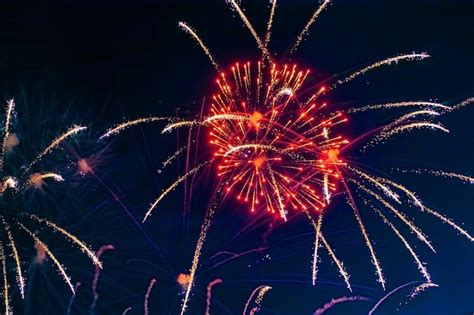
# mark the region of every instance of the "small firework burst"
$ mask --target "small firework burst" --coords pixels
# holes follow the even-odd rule
[[[3,272],[4,285],[2,294],[4,298],[4,314],[12,314],[9,289],[11,277],[5,268],[11,256],[15,266],[16,283],[22,298],[24,298],[26,283],[22,265],[24,257],[19,249],[29,247],[24,242],[32,241],[36,250],[35,262],[42,265],[49,258],[74,295],[75,290],[65,268],[54,254],[47,244],[35,230],[46,228],[59,234],[89,257],[95,265],[101,268],[101,263],[91,249],[74,235],[46,218],[37,215],[33,206],[25,202],[25,194],[31,190],[41,190],[50,181],[61,182],[65,180],[59,173],[41,170],[39,166],[42,160],[62,146],[67,140],[86,129],[86,127],[78,126],[73,126],[55,138],[30,162],[17,168],[17,163],[6,157],[22,144],[17,134],[11,131],[15,128],[13,123],[15,104],[13,100],[8,100],[2,133],[3,140],[0,150],[0,202],[2,209],[0,219],[3,229],[0,240],[0,258],[4,267]]]

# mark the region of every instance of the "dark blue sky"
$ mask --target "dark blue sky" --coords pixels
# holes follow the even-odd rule
[[[0,83],[2,96],[19,98],[24,92],[29,102],[18,100],[19,109],[32,119],[53,119],[69,106],[71,119],[63,125],[78,121],[91,125],[91,139],[115,121],[149,115],[177,115],[191,118],[199,111],[202,98],[209,95],[215,72],[206,57],[192,39],[178,28],[177,21],[184,20],[197,29],[221,65],[257,58],[259,53],[252,37],[223,0],[177,1],[80,1],[42,2],[29,5],[7,0],[0,5]],[[451,105],[471,96],[474,91],[474,30],[472,23],[474,8],[472,1],[432,0],[366,1],[335,1],[320,17],[292,60],[313,69],[320,81],[386,57],[413,51],[431,53],[430,59],[377,70],[334,92],[330,97],[331,103],[348,102],[350,106],[404,100],[435,100]],[[110,194],[95,178],[88,178],[78,191],[71,190],[60,205],[73,205],[70,211],[63,210],[59,220],[96,248],[105,243],[113,243],[117,249],[107,254],[99,288],[101,295],[96,310],[96,314],[120,314],[128,305],[133,307],[131,314],[141,314],[146,287],[153,276],[159,281],[150,298],[151,314],[176,314],[181,298],[175,277],[189,268],[203,212],[208,202],[205,196],[213,182],[212,177],[200,176],[189,220],[182,225],[182,190],[175,191],[140,232]],[[321,284],[311,287],[312,229],[302,216],[271,231],[267,249],[200,274],[188,314],[203,314],[206,284],[218,276],[225,281],[215,289],[212,314],[240,314],[250,291],[258,285],[267,284],[274,287],[264,300],[262,314],[310,314],[331,298],[349,294],[327,256],[323,255],[320,270]],[[133,129],[112,142],[100,156],[99,177],[119,195],[133,216],[140,221],[150,202],[183,169],[176,166],[163,175],[156,172],[164,159],[174,152],[180,137],[161,137],[161,125]],[[436,256],[420,245],[417,249],[440,288],[429,290],[400,308],[399,314],[472,314],[474,248],[471,243],[434,218],[413,214],[438,249]],[[388,172],[393,167],[412,168],[438,168],[474,174],[473,108],[467,108],[440,119],[452,131],[449,136],[421,132],[402,137],[368,153],[360,162]],[[335,203],[325,223],[326,233],[352,276],[355,293],[377,300],[384,295],[376,281],[372,265],[350,209],[341,201]],[[247,211],[228,201],[218,213],[204,250],[201,270],[206,270],[214,264],[213,255],[224,250],[239,252],[262,246],[262,235],[268,228],[269,218],[259,218],[254,229],[236,238],[250,220]],[[429,204],[474,231],[474,187],[437,178],[401,176]],[[408,282],[422,279],[404,247],[380,221],[369,218],[369,228],[386,275],[388,290]],[[270,47],[279,60],[289,48],[319,1],[279,0]],[[44,265],[45,277],[38,280],[31,301],[18,302],[18,292],[13,298],[16,309],[31,314],[65,314],[70,297],[51,266]],[[61,251],[75,280],[83,283],[73,306],[73,314],[88,314],[91,300],[90,285],[93,269],[84,259],[78,259],[66,250]],[[257,29],[263,31],[268,13],[267,1],[242,0],[242,4]],[[349,133],[356,134],[394,117],[394,112],[352,119]],[[365,314],[372,303],[355,303],[333,309],[331,314]],[[393,296],[378,314],[392,314],[409,290]],[[87,156],[103,149],[101,145],[83,145],[78,153]],[[37,117],[37,107],[52,106],[50,117]],[[51,282],[54,292],[40,281]]]

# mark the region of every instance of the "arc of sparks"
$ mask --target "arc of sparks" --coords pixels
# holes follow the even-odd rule
[[[153,288],[157,281],[154,277],[150,282],[145,295],[144,302],[144,315],[149,315],[149,298],[151,294]]]
[[[108,129],[103,135],[99,137],[99,140],[102,140],[113,135],[117,135],[118,134],[122,131],[128,128],[136,125],[155,122],[162,121],[170,121],[174,120],[173,118],[169,117],[146,117],[144,118],[140,118],[133,120],[127,121],[114,126],[114,127]]]
[[[343,262],[339,260],[332,249],[322,233],[321,232],[320,237],[322,242],[326,248],[327,251],[329,255],[336,265],[338,269],[340,274],[343,278],[346,285],[346,286],[350,292],[352,292],[352,288],[349,280],[350,276],[345,269]]]
[[[24,174],[28,173],[31,168],[37,163],[46,155],[56,148],[69,137],[74,135],[82,131],[87,129],[87,127],[82,126],[78,126],[76,125],[65,132],[53,140],[50,145],[43,150],[27,167],[23,172],[23,174]]]
[[[427,107],[438,108],[444,110],[451,110],[451,107],[444,105],[440,103],[433,102],[419,101],[404,101],[402,102],[395,102],[382,104],[370,105],[365,106],[358,108],[351,108],[346,111],[348,113],[355,113],[369,111],[369,110],[388,109],[406,107]]]
[[[235,0],[225,0],[230,4],[231,4],[236,11],[239,15],[243,22],[250,32],[254,38],[257,43],[258,47],[262,51],[264,58],[269,58],[267,59],[271,60],[271,55],[267,48],[262,41],[255,30],[243,11]]]
[[[309,29],[319,16],[327,7],[331,2],[331,0],[325,0],[314,12],[313,14],[301,32],[297,37],[297,39],[290,51],[290,54],[295,52],[304,38],[308,33]]]
[[[265,36],[264,43],[263,43],[265,48],[268,48],[268,45],[270,41],[271,36],[271,32],[273,23],[273,19],[275,14],[277,0],[270,0],[271,7],[270,12],[269,18],[267,23],[267,27]]]
[[[63,279],[69,287],[73,294],[75,294],[74,286],[73,285],[70,278],[67,274],[65,268],[58,260],[50,250],[47,245],[43,242],[32,232],[19,222],[16,223],[28,234],[29,234],[34,241],[41,246],[52,260],[53,262],[56,266],[61,275],[62,275]]]
[[[219,65],[218,65],[210,51],[198,35],[194,29],[189,26],[186,22],[180,21],[178,24],[181,29],[191,35],[193,39],[197,42],[207,56],[208,57],[215,68],[215,69],[219,71]]]
[[[406,194],[421,211],[428,213],[438,218],[444,223],[448,224],[471,241],[474,241],[474,237],[470,235],[467,231],[455,223],[449,218],[425,206],[421,201],[415,194],[415,193],[409,190],[409,189],[402,185],[392,181],[385,178],[380,179],[399,189]]]
[[[4,298],[5,314],[8,315],[12,314],[10,308],[9,289],[7,277],[6,260],[6,258],[2,242],[0,242],[0,255],[2,263],[3,283],[3,294]]]
[[[366,245],[369,250],[371,256],[371,260],[376,270],[376,273],[378,277],[378,281],[381,285],[385,291],[385,279],[383,276],[382,269],[378,260],[370,238],[363,222],[356,204],[351,192],[345,179],[342,177],[342,182],[344,186],[349,197],[348,203],[352,208],[360,229],[365,241]]]
[[[431,278],[424,264],[420,260],[418,256],[408,242],[403,236],[399,230],[383,215],[381,211],[374,207],[371,208],[380,216],[384,223],[386,223],[394,232],[397,236],[404,244],[414,259],[420,272],[421,272],[423,276],[426,280],[427,282],[431,282]]]
[[[207,161],[200,164],[186,173],[186,174],[180,177],[160,194],[158,198],[151,204],[142,222],[143,224],[151,214],[158,204],[166,195],[172,191],[182,182],[187,178],[192,175],[198,171],[203,167],[212,161]]]
[[[95,265],[102,269],[102,264],[99,259],[95,254],[86,244],[81,241],[75,236],[70,233],[61,227],[50,221],[46,219],[38,217],[39,216],[34,215],[30,215],[30,217],[40,223],[44,223],[45,224],[49,227],[62,234],[79,247],[81,251],[87,255],[92,260]]]
[[[25,281],[22,272],[19,255],[10,229],[8,225],[3,217],[1,217],[2,222],[5,230],[7,233],[8,238],[9,242],[8,244],[12,250],[14,261],[15,259],[17,277],[16,278],[20,291],[23,300],[24,298]]]
[[[267,285],[263,285],[254,289],[251,293],[244,307],[242,315],[247,315],[247,311],[250,304],[256,293],[257,295],[257,299],[256,297],[255,302],[258,306],[260,304],[263,299],[263,298],[268,291],[272,289],[272,287]]]
[[[457,110],[473,103],[474,103],[474,97],[471,97],[463,101],[458,104],[449,109],[452,111]]]
[[[378,201],[385,207],[388,209],[404,223],[409,227],[412,232],[416,235],[418,239],[424,243],[435,253],[436,252],[430,241],[428,239],[426,235],[411,221],[401,212],[394,207],[378,194],[363,185],[357,181],[352,179],[351,181],[355,183],[359,188],[374,198]]]
[[[10,99],[7,103],[6,115],[4,127],[3,141],[0,153],[0,170],[2,170],[3,169],[4,159],[8,137],[9,137],[11,117],[14,109],[15,104],[13,99]]]
[[[389,65],[396,64],[400,61],[409,61],[422,60],[430,57],[430,55],[426,53],[412,53],[410,54],[405,54],[394,57],[391,57],[374,63],[353,73],[347,77],[343,79],[339,80],[330,87],[330,89],[334,89],[336,87],[340,85],[348,82],[354,79],[359,76],[364,74],[372,70],[380,67],[385,65]]]
[[[320,213],[316,222],[315,221],[308,212],[305,211],[305,212],[309,219],[315,230],[315,235],[314,250],[313,254],[312,271],[312,285],[314,286],[316,285],[317,275],[318,270],[317,266],[319,258],[318,254],[318,250],[320,246],[321,230],[323,215],[324,214]]]

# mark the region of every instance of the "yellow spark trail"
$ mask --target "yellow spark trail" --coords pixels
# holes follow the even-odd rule
[[[351,108],[346,111],[348,113],[353,113],[369,111],[369,110],[388,109],[406,107],[413,107],[411,106],[417,107],[421,106],[422,107],[430,107],[437,108],[450,111],[451,107],[444,105],[440,103],[420,101],[404,101],[402,102],[398,102],[381,104],[371,105],[366,106],[358,108]]]
[[[390,184],[404,192],[407,196],[411,198],[415,205],[423,212],[429,213],[455,229],[460,233],[469,239],[471,242],[474,241],[474,237],[472,236],[465,230],[455,223],[449,218],[425,206],[414,193],[402,185],[384,178],[385,179],[380,179]]]
[[[295,52],[306,34],[308,33],[309,29],[311,26],[322,12],[330,4],[331,0],[325,0],[315,11],[310,19],[305,26],[301,32],[297,37],[297,39],[293,47],[291,48],[290,53],[291,53]]]
[[[31,236],[34,241],[42,247],[52,260],[58,269],[64,280],[67,283],[71,290],[74,295],[75,293],[74,286],[72,285],[70,277],[67,274],[64,267],[61,264],[54,255],[49,249],[47,245],[40,240],[36,235],[19,222],[17,222],[18,225]]]
[[[340,85],[348,82],[354,79],[359,76],[364,74],[372,70],[380,67],[386,65],[396,64],[400,61],[406,60],[409,61],[420,60],[431,57],[426,53],[411,53],[389,58],[379,61],[364,68],[353,73],[347,77],[343,79],[338,81],[329,88],[332,89]]]
[[[271,6],[269,19],[267,23],[267,27],[265,37],[264,43],[264,47],[267,48],[270,41],[272,25],[273,25],[273,18],[275,13],[276,5],[277,0],[270,0]]]
[[[19,255],[10,229],[3,217],[1,219],[4,226],[5,231],[7,231],[7,235],[9,240],[9,245],[12,251],[16,266],[17,275],[16,279],[19,287],[22,298],[23,300],[24,298],[24,294],[25,282],[23,277],[22,272]]]
[[[372,206],[373,210],[377,212],[382,219],[395,233],[404,244],[405,246],[413,257],[418,267],[418,268],[426,280],[427,282],[431,282],[431,278],[427,270],[424,265],[420,260],[416,253],[405,238],[403,236],[400,232],[379,210]]]
[[[70,233],[61,227],[46,219],[41,218],[35,215],[30,215],[30,219],[31,218],[39,222],[39,223],[43,223],[64,235],[68,238],[74,243],[79,246],[80,250],[84,253],[88,255],[95,265],[102,269],[102,264],[99,259],[95,254],[86,244],[81,241],[75,236]]]
[[[9,135],[9,131],[11,118],[12,114],[15,104],[13,99],[10,99],[7,103],[6,116],[4,128],[4,135],[1,149],[0,162],[0,170],[3,169],[5,151],[6,149],[7,142]]]
[[[247,311],[252,299],[254,295],[258,292],[257,299],[256,297],[255,302],[258,306],[260,304],[263,299],[264,295],[270,290],[273,288],[271,287],[266,285],[262,285],[254,289],[250,295],[244,307],[242,315],[247,315]]]
[[[361,231],[365,240],[366,245],[368,248],[371,256],[371,260],[373,264],[376,269],[376,272],[378,276],[378,280],[384,290],[385,290],[385,280],[383,276],[381,267],[379,262],[376,256],[375,251],[370,240],[369,236],[356,205],[348,186],[345,180],[341,179],[344,185],[349,196],[348,202],[354,212],[354,214],[359,225]]]
[[[369,147],[373,147],[378,144],[383,143],[386,138],[388,133],[396,126],[400,124],[409,119],[414,118],[421,115],[438,116],[441,114],[435,111],[429,110],[419,110],[404,115],[400,117],[391,123],[386,126],[363,146],[362,152],[366,151]]]
[[[318,251],[320,244],[319,244],[321,233],[321,227],[322,223],[323,215],[322,213],[319,214],[317,222],[315,222],[308,212],[305,211],[309,219],[315,230],[315,234],[314,251],[313,255],[312,272],[312,285],[314,286],[316,285],[317,275],[318,270],[317,265],[319,257],[318,256]]]
[[[400,203],[400,201],[399,196],[395,193],[389,188],[381,183],[378,179],[368,174],[350,166],[346,165],[346,168],[360,176],[371,182],[376,186],[383,190],[387,196],[388,196],[394,200],[398,203]]]
[[[187,146],[182,146],[184,147],[179,148],[175,153],[167,158],[162,164],[162,168],[164,168],[171,164],[173,161],[175,159],[185,150],[187,149]]]
[[[271,55],[268,50],[262,42],[255,30],[243,11],[242,11],[240,7],[235,0],[227,0],[227,2],[231,4],[237,12],[244,23],[245,25],[248,29],[255,39],[260,50],[262,50],[263,56],[271,60]]]
[[[436,170],[432,171],[426,171],[430,174],[441,177],[447,178],[451,178],[458,179],[465,183],[467,183],[474,184],[474,177],[466,176],[466,175],[449,172],[447,172],[440,170]]]
[[[472,103],[474,103],[474,97],[471,97],[467,99],[456,105],[449,109],[452,111],[453,111],[466,106]]]
[[[122,131],[128,128],[136,125],[155,122],[160,121],[172,121],[173,119],[174,118],[166,117],[146,117],[124,122],[114,126],[114,127],[110,128],[106,131],[107,132],[98,138],[101,140],[110,136],[119,134]]]
[[[204,43],[200,38],[194,29],[193,29],[184,22],[180,21],[178,24],[181,28],[184,31],[191,35],[196,41],[197,42],[208,57],[213,65],[216,69],[217,70],[219,70],[219,66],[213,57],[210,51]]]
[[[412,232],[416,234],[417,238],[426,244],[432,251],[436,253],[435,249],[433,247],[430,242],[422,231],[401,212],[395,208],[378,194],[362,185],[357,180],[352,180],[359,188],[376,199],[388,209],[392,211],[395,215],[409,227]]]
[[[6,259],[3,247],[3,245],[0,241],[0,256],[2,261],[3,281],[3,291],[4,301],[5,311],[5,315],[9,315],[12,314],[10,308],[10,303],[8,290],[9,288],[7,277],[6,263]]]
[[[145,222],[147,219],[151,214],[151,213],[158,204],[168,193],[172,191],[182,182],[191,175],[195,173],[210,162],[211,161],[207,161],[200,164],[194,168],[192,169],[184,175],[180,177],[166,189],[162,191],[162,192],[156,200],[152,203],[147,212],[142,222]]]
[[[50,145],[39,154],[28,166],[24,171],[23,174],[24,174],[28,173],[32,166],[41,160],[45,155],[49,153],[56,148],[64,141],[69,137],[78,133],[83,130],[87,129],[87,127],[79,126],[74,126],[53,140]]]
[[[329,244],[326,240],[322,233],[321,232],[320,237],[322,242],[326,248],[327,251],[329,255],[336,265],[338,267],[340,275],[342,276],[349,291],[352,292],[352,289],[349,280],[350,276],[349,275],[345,269],[342,261],[339,260],[332,249]]]
[[[199,261],[203,246],[215,212],[219,205],[224,185],[221,183],[217,189],[214,197],[210,207],[206,212],[201,228],[199,239],[198,239],[195,250],[191,268],[189,272],[189,280],[183,300],[182,304],[181,315],[183,315],[186,311],[191,291],[194,285],[195,276],[199,263]]]
[[[165,127],[162,131],[161,133],[163,134],[171,131],[178,128],[188,126],[196,126],[200,125],[200,122],[195,120],[191,121],[181,121],[170,124],[166,126]]]

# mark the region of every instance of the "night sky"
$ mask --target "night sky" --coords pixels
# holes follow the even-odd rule
[[[66,183],[55,193],[53,188],[35,197],[41,206],[53,199],[56,211],[48,211],[50,217],[96,249],[104,244],[114,244],[115,250],[105,252],[98,288],[99,299],[91,312],[93,267],[85,256],[50,236],[51,247],[66,265],[74,283],[81,282],[69,314],[121,314],[128,306],[133,308],[128,314],[143,314],[143,300],[151,278],[158,280],[149,298],[150,314],[179,314],[183,291],[175,279],[190,268],[202,218],[217,183],[212,167],[197,175],[188,215],[184,216],[184,188],[173,191],[144,225],[140,223],[151,201],[184,171],[184,157],[161,173],[157,172],[163,161],[187,141],[187,131],[161,135],[164,124],[157,123],[130,129],[109,141],[95,141],[113,123],[145,116],[197,117],[204,99],[212,93],[215,70],[195,42],[177,26],[180,20],[193,25],[223,68],[236,61],[253,61],[260,57],[257,45],[235,12],[222,0],[144,1],[84,1],[42,1],[32,4],[4,0],[0,5],[0,93],[3,101],[15,97],[18,124],[35,147],[75,123],[90,127],[86,135],[67,144]],[[331,92],[327,100],[344,108],[405,100],[438,101],[451,106],[472,96],[474,89],[474,30],[472,22],[474,2],[466,0],[336,0],[322,13],[295,55],[287,55],[297,35],[318,5],[318,0],[279,0],[270,48],[277,62],[295,62],[314,71],[314,83],[333,79],[381,59],[412,51],[429,53],[431,58],[418,62],[405,62],[373,71]],[[287,223],[264,213],[251,215],[246,207],[227,199],[219,208],[205,244],[188,314],[204,314],[207,283],[219,277],[224,282],[214,287],[211,314],[240,314],[252,290],[261,285],[273,286],[263,300],[261,314],[311,314],[331,299],[350,294],[327,254],[322,250],[318,284],[311,286],[311,262],[315,232],[304,215],[292,216]],[[351,150],[350,157],[412,187],[427,203],[474,233],[474,186],[448,179],[408,174],[390,174],[392,168],[430,168],[474,175],[474,108],[467,107],[439,118],[451,131],[449,135],[424,130],[403,135],[362,155]],[[429,236],[438,252],[434,254],[404,229],[439,288],[429,289],[404,305],[412,285],[387,299],[375,314],[472,314],[474,310],[474,250],[470,241],[436,219],[411,208],[409,214]],[[350,273],[355,295],[367,296],[371,301],[340,304],[326,314],[365,314],[385,294],[379,284],[352,211],[341,197],[331,204],[324,225],[325,234]],[[23,301],[13,280],[11,302],[17,314],[66,314],[71,295],[50,262],[35,266],[33,245],[29,243],[31,255],[24,258],[29,293]],[[407,250],[374,213],[368,210],[362,211],[387,280],[387,292],[406,283],[423,280]],[[354,116],[343,130],[350,138],[398,117],[400,110]],[[269,9],[267,0],[241,0],[241,4],[259,33],[264,31]],[[80,177],[73,171],[75,159],[89,158],[96,173]],[[222,265],[223,256],[213,256],[223,251],[244,252],[256,250]],[[196,153],[202,159],[209,153],[205,142]]]

